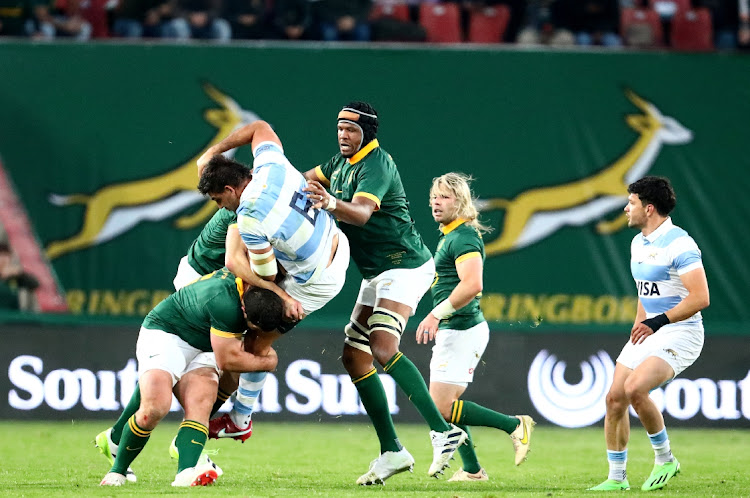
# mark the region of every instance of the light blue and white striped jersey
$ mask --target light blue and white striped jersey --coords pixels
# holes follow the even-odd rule
[[[278,144],[268,141],[258,144],[254,150],[253,177],[242,193],[238,210],[238,227],[244,243],[250,249],[263,249],[272,246],[278,263],[299,283],[305,283],[326,267],[330,256],[332,240],[338,229],[331,214],[325,210],[313,209],[312,204],[302,190],[308,184],[303,175],[291,165]]]
[[[670,310],[685,298],[688,293],[679,276],[695,269],[703,267],[700,250],[695,242],[684,229],[674,225],[669,216],[657,229],[646,237],[641,233],[636,235],[631,244],[631,271],[636,284],[639,298],[649,318]],[[702,314],[698,312],[692,316],[678,323],[702,323]]]

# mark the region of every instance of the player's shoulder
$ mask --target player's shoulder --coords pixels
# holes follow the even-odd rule
[[[660,247],[668,248],[673,248],[681,246],[691,246],[696,243],[686,230],[676,225],[672,225],[665,233],[660,236],[657,242]]]

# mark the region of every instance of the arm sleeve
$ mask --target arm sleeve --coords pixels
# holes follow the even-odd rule
[[[454,259],[456,266],[461,262],[474,257],[483,257],[483,244],[480,238],[478,237],[463,237],[459,240],[454,242],[449,248],[451,254]]]
[[[263,232],[261,222],[254,218],[243,213],[249,211],[241,206],[238,215],[237,223],[241,238],[246,247],[251,250],[257,250],[264,249],[270,245],[270,243],[267,237]]]
[[[237,315],[238,311],[235,305],[230,307],[223,304],[213,303],[212,299],[205,305],[210,319],[210,333],[221,337],[234,338],[240,338],[245,331],[236,332],[236,327],[231,325],[237,321]]]
[[[365,165],[357,171],[356,176],[357,185],[353,197],[362,196],[366,197],[374,201],[377,205],[377,209],[379,209],[382,201],[391,186],[393,175],[389,173],[385,163],[378,162]]]
[[[330,180],[333,173],[334,165],[334,158],[332,158],[328,161],[320,165],[316,166],[315,171],[317,177],[320,182],[327,186],[330,186]]]
[[[687,236],[678,239],[671,244],[669,248],[669,256],[678,275],[682,275],[697,268],[703,268],[701,253],[695,241],[691,237]]]

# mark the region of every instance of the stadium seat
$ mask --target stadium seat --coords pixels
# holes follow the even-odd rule
[[[660,17],[666,20],[670,19],[678,12],[692,9],[691,0],[649,0],[648,4],[650,8],[658,13]]]
[[[420,4],[419,17],[419,22],[424,28],[427,34],[427,42],[440,43],[458,43],[462,41],[460,13],[459,5],[451,3],[425,3]]]
[[[636,9],[626,8],[621,11],[620,22],[620,33],[624,44],[629,46],[644,47],[658,47],[664,45],[664,37],[661,21],[657,12],[650,9]]]
[[[469,25],[468,42],[477,43],[501,43],[510,18],[510,8],[506,5],[497,5],[499,6],[488,7],[478,10],[473,11],[470,16]]]
[[[408,4],[398,2],[400,3],[378,3],[373,6],[370,15],[370,20],[386,18],[394,19],[406,22],[411,21]]]
[[[712,21],[710,11],[705,8],[699,8],[676,13],[671,22],[671,34],[670,39],[672,47],[677,50],[688,51],[709,51],[714,50]]]

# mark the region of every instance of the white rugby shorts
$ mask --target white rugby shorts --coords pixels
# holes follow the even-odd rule
[[[199,279],[202,275],[189,265],[187,254],[180,261],[176,275],[173,282],[176,291],[177,290]]]
[[[136,354],[138,362],[138,372],[141,377],[145,371],[156,369],[167,371],[172,375],[172,381],[173,387],[183,375],[193,370],[206,367],[214,369],[219,376],[221,372],[217,366],[213,352],[205,352],[193,347],[179,337],[161,330],[149,329],[141,327],[136,347]]]
[[[473,380],[475,370],[485,350],[489,340],[489,326],[485,321],[465,330],[439,329],[436,335],[430,366],[430,382],[438,382],[459,385],[465,387]]]
[[[640,344],[635,345],[629,340],[623,348],[616,361],[631,369],[635,369],[639,365],[647,358],[653,356],[663,359],[673,368],[675,377],[696,361],[702,350],[704,342],[704,331],[702,323],[694,324],[684,324],[676,323],[666,325],[659,329],[656,333],[649,336]]]
[[[399,268],[388,270],[371,279],[363,279],[356,303],[375,308],[376,302],[380,299],[388,299],[409,306],[412,310],[410,316],[414,315],[419,302],[430,287],[435,277],[435,266],[434,261],[432,258],[416,269],[403,269]]]
[[[296,282],[292,276],[287,274],[279,284],[291,297],[300,302],[306,315],[308,315],[321,308],[337,295],[343,287],[350,259],[350,250],[348,238],[339,230],[338,235],[339,239],[336,253],[330,265],[318,274],[303,284]]]

